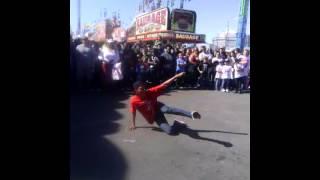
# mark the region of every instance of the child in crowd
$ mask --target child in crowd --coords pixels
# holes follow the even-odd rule
[[[182,72],[186,72],[186,65],[187,63],[185,58],[184,57],[183,53],[180,53],[179,52],[178,57],[176,61],[176,74],[178,74]],[[184,83],[184,78],[179,78],[178,80],[177,78],[176,84],[176,88],[177,88],[181,87]]]
[[[223,66],[223,61],[221,58],[218,62],[220,63],[216,66],[215,82],[215,90],[220,91],[220,89],[222,82],[222,76],[223,70],[222,72],[223,68],[222,70]]]
[[[176,61],[177,66],[176,67],[176,74],[178,74],[182,72],[185,72],[185,68],[187,63],[185,58],[184,57],[182,53],[180,53],[179,52],[178,57]]]
[[[230,63],[230,60],[229,59],[225,59],[224,66],[223,64],[222,71],[222,77],[221,75],[222,80],[221,91],[224,92],[229,92],[230,86],[230,82],[232,74],[232,67]]]

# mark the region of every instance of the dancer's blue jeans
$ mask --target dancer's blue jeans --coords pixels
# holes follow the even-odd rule
[[[177,129],[177,124],[172,124],[174,125],[170,126],[164,115],[165,113],[179,115],[191,118],[192,117],[192,113],[189,111],[173,107],[168,106],[160,102],[158,102],[158,106],[156,114],[155,121],[160,128],[165,132],[170,135],[174,134],[177,132],[178,128]]]

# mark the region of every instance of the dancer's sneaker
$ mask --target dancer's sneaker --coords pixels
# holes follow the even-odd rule
[[[196,119],[200,119],[201,117],[201,115],[196,111],[192,111],[191,116],[192,114],[192,119],[195,120]]]
[[[180,130],[186,128],[187,128],[187,124],[183,121],[177,120],[175,120],[173,124],[173,127],[177,128],[176,129],[176,130]]]

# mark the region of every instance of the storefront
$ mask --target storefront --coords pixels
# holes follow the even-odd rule
[[[135,26],[135,32],[127,37],[127,42],[131,43],[135,42],[144,41],[168,40],[172,41],[190,43],[205,43],[205,34],[195,34],[196,17],[196,13],[193,11],[184,10],[180,9],[174,9],[170,15],[169,8],[161,8],[148,13],[144,14],[140,16],[136,17]]]
[[[146,41],[165,40],[170,40],[180,42],[199,43],[204,43],[205,41],[205,35],[201,34],[188,33],[172,31],[168,30],[170,31],[157,32],[144,34],[140,35],[132,36],[127,38],[127,42],[133,42]]]

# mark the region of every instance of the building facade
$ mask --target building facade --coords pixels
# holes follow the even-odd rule
[[[236,42],[237,38],[236,36],[236,32],[225,32],[221,33],[216,37],[212,40],[212,47],[215,49],[224,47],[227,50],[231,50],[236,48]],[[245,48],[250,48],[250,35],[246,35],[245,46]]]

